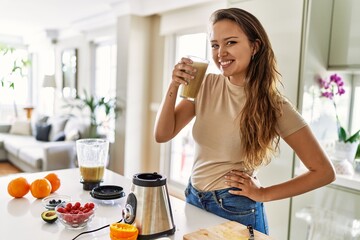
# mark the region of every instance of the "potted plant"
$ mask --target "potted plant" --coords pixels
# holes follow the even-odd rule
[[[335,98],[345,94],[344,82],[340,76],[335,73],[331,75],[329,79],[324,79],[320,78],[319,81],[321,93],[321,97],[327,98],[331,101],[334,107],[336,118],[338,138],[335,144],[335,157],[340,158],[345,158],[352,162],[355,158],[355,156],[359,151],[360,130],[357,131],[352,135],[348,133],[342,125],[337,111],[336,99]]]
[[[118,103],[117,98],[100,97],[96,97],[92,95],[88,94],[86,90],[84,90],[84,94],[82,96],[78,96],[73,100],[68,100],[64,107],[74,109],[72,108],[76,108],[82,111],[87,109],[90,113],[89,118],[90,116],[90,129],[89,138],[95,138],[99,137],[98,127],[104,126],[111,120],[116,118],[118,114],[123,111],[123,105]],[[99,117],[102,113],[103,118],[100,119]]]
[[[16,74],[20,74],[20,76],[23,76],[23,72],[25,68],[29,66],[31,64],[30,60],[24,59],[17,59],[12,56],[11,56],[16,49],[12,47],[7,46],[0,43],[0,57],[10,56],[11,57],[12,65],[8,70],[0,73],[0,77],[1,87],[5,87],[6,85],[11,88],[14,88],[15,84],[13,80],[12,79]]]

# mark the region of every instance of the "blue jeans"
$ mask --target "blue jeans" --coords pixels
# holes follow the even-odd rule
[[[262,202],[256,202],[246,197],[232,194],[229,193],[230,188],[219,190],[214,191],[202,192],[197,190],[189,183],[185,191],[186,202],[212,213],[224,218],[234,221],[238,222],[244,225],[252,225],[254,229],[255,229],[265,234],[269,234],[267,219],[263,204]]]

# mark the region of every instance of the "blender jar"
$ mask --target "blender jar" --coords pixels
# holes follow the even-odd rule
[[[103,180],[105,170],[108,158],[109,144],[108,140],[100,139],[81,139],[76,141],[76,144],[78,163],[80,171],[80,182],[83,183],[83,190],[91,190],[95,187],[98,187]]]

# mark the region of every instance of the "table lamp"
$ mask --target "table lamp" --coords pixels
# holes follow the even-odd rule
[[[45,75],[44,78],[43,82],[42,87],[45,87],[56,88],[56,83],[55,76],[53,75]]]

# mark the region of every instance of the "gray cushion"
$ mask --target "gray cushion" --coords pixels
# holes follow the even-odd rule
[[[49,117],[45,115],[34,113],[33,115],[32,113],[31,122],[32,134],[35,138],[36,134],[36,124],[42,124],[47,123],[47,121]]]
[[[47,124],[37,124],[36,127],[36,137],[35,135],[36,140],[41,141],[49,141],[49,134],[51,130],[52,126],[53,125]]]

